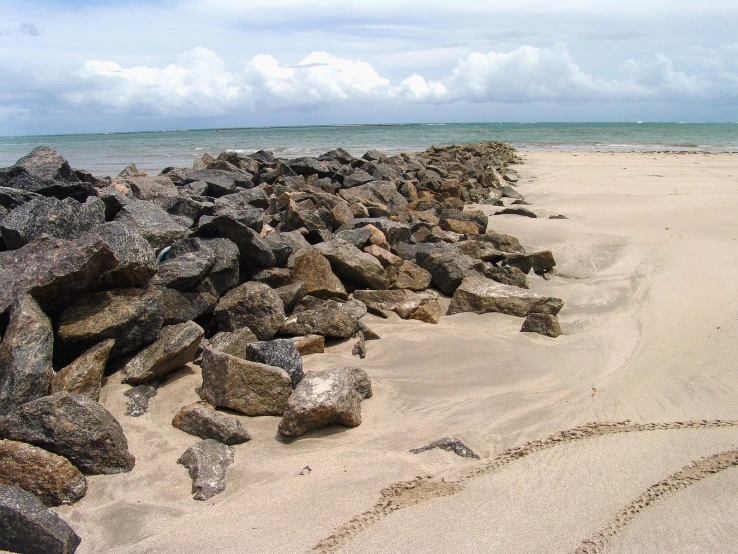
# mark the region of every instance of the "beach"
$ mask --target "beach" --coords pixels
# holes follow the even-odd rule
[[[738,274],[738,156],[730,154],[672,153],[523,152],[519,187],[538,219],[510,215],[490,217],[489,229],[516,235],[528,251],[551,249],[558,272],[548,280],[530,275],[531,290],[565,300],[559,319],[564,334],[556,339],[519,331],[522,319],[500,313],[443,316],[438,325],[368,315],[363,319],[383,339],[367,343],[368,354],[362,361],[351,355],[351,340],[304,358],[306,372],[348,365],[360,366],[371,377],[375,395],[362,404],[362,424],[357,428],[330,427],[290,441],[277,437],[278,417],[238,417],[254,439],[236,447],[235,462],[228,470],[226,491],[205,502],[192,501],[188,472],[175,462],[193,439],[169,425],[181,406],[198,400],[195,390],[201,384],[200,369],[192,364],[168,380],[150,402],[149,412],[138,419],[125,416],[125,387],[114,374],[103,387],[100,402],[121,422],[137,465],[131,473],[88,477],[89,491],[79,503],[55,509],[83,539],[77,553],[219,552],[572,552],[590,542],[606,552],[716,552],[732,550],[738,535],[734,514],[738,508],[738,468],[719,469],[650,496],[647,490],[693,462],[737,447],[738,301],[734,288]],[[408,451],[445,436],[460,439],[482,459],[465,458],[437,449],[414,455]],[[531,441],[543,441],[518,455],[505,452]],[[576,432],[545,438],[591,422],[605,423]],[[498,208],[481,206],[489,216]],[[570,219],[547,219],[561,213]]]

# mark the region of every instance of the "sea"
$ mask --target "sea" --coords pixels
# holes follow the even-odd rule
[[[0,167],[7,167],[39,145],[53,146],[74,168],[85,169],[96,175],[115,176],[132,162],[141,170],[155,175],[166,167],[191,167],[194,160],[207,152],[214,155],[227,150],[246,154],[261,150],[268,150],[283,158],[319,155],[327,151],[340,147],[357,156],[374,149],[390,154],[425,150],[431,146],[445,146],[490,141],[502,141],[522,150],[632,152],[655,151],[697,151],[738,153],[738,123],[661,123],[634,122],[630,123],[451,123],[348,125],[168,130],[145,132],[20,136],[0,137]]]

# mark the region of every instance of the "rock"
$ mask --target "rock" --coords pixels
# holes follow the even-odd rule
[[[520,244],[519,240],[514,236],[496,232],[491,230],[480,236],[479,239],[485,242],[492,244],[495,249],[502,252],[513,253],[524,253],[524,250]]]
[[[215,252],[206,246],[199,238],[189,238],[176,241],[170,249],[168,258],[164,262],[159,264],[157,273],[150,282],[157,286],[163,286],[183,291],[193,290],[205,277],[216,262]]]
[[[76,303],[62,313],[57,331],[57,341],[69,356],[75,356],[105,339],[114,338],[116,342],[110,353],[111,359],[134,351],[147,344],[154,342],[163,324],[163,316],[160,304],[162,293],[157,289],[135,289],[131,288],[97,292],[80,297]]]
[[[437,448],[452,452],[459,456],[477,459],[477,460],[481,458],[459,440],[451,437],[446,437],[432,442],[422,447],[410,450],[410,452],[414,454],[418,454],[422,452]]]
[[[283,303],[285,313],[288,313],[292,311],[297,303],[307,294],[304,283],[300,282],[296,282],[279,288],[275,290]]]
[[[537,218],[537,215],[528,209],[527,208],[519,207],[511,208],[513,207],[508,207],[504,209],[496,212],[494,215],[518,215],[527,217],[532,218]]]
[[[437,298],[423,298],[419,306],[410,312],[405,319],[413,319],[432,324],[437,324],[443,315],[443,310]]]
[[[556,316],[554,315],[542,313],[531,313],[526,318],[521,328],[521,332],[532,332],[555,338],[562,334],[559,322]]]
[[[199,318],[200,316],[212,313],[217,303],[218,298],[211,292],[182,292],[164,287],[157,288],[162,294],[161,298],[159,302],[163,319],[163,325],[175,325]]]
[[[440,226],[442,230],[458,234],[478,234],[479,232],[477,225],[473,222],[454,219],[443,219]]]
[[[136,176],[129,176],[125,178],[125,182],[130,188],[133,194],[137,199],[150,201],[155,199],[178,196],[178,189],[168,177],[164,176],[153,177],[146,175],[138,175]]]
[[[214,406],[233,409],[250,416],[267,415],[282,415],[292,390],[291,379],[283,369],[234,357],[211,348],[206,348],[203,353],[202,366],[203,385],[201,391],[202,398]]]
[[[10,312],[10,321],[0,347],[0,415],[7,414],[23,404],[48,394],[53,376],[52,358],[54,338],[51,323],[32,297],[26,294],[16,302]]]
[[[561,299],[545,296],[516,287],[498,283],[479,275],[470,275],[464,279],[463,283],[458,287],[452,298],[447,315],[465,312],[472,312],[480,314],[490,312],[497,312],[520,317],[524,317],[532,313],[544,313],[556,315],[564,305]]]
[[[356,355],[360,357],[360,359],[364,359],[366,356],[366,348],[364,332],[359,330],[357,334],[358,339],[354,346],[352,350],[352,355]]]
[[[502,267],[498,267],[490,264],[486,264],[482,271],[484,276],[497,282],[508,285],[527,289],[528,285],[526,275],[519,268],[506,266]]]
[[[556,265],[552,252],[548,250],[542,251],[528,254],[531,260],[534,273],[541,275],[551,272]]]
[[[150,399],[157,395],[157,390],[155,387],[146,385],[138,385],[124,392],[124,395],[130,398],[130,399],[126,406],[126,414],[132,417],[139,417],[148,411],[148,404]]]
[[[524,199],[523,195],[519,193],[516,189],[508,185],[501,187],[501,196],[520,200]]]
[[[445,294],[451,296],[466,276],[480,268],[482,264],[470,257],[452,250],[446,250],[447,251],[434,252],[419,258],[421,267],[431,274],[431,280],[432,284]]]
[[[212,292],[217,298],[225,292],[238,285],[240,280],[240,274],[239,261],[240,253],[236,244],[226,238],[212,238],[210,239],[199,239],[202,245],[213,253],[215,260],[203,281],[198,285],[197,290],[207,292]],[[191,243],[182,241],[173,245],[174,254],[179,255],[180,251],[190,247]]]
[[[19,248],[44,234],[61,239],[77,239],[97,225],[105,222],[105,204],[95,197],[82,204],[71,198],[60,199],[43,197],[34,199],[22,205],[14,210],[0,222],[0,228],[6,247],[11,250]]]
[[[292,274],[293,283],[299,281],[304,284],[306,293],[320,298],[336,298],[342,300],[346,300],[348,296],[346,290],[341,282],[331,269],[331,264],[319,251],[311,250],[298,255],[295,259]]]
[[[115,339],[107,339],[89,349],[69,365],[63,368],[54,375],[51,385],[51,394],[66,392],[84,395],[95,401],[99,399],[102,377],[111,351],[115,343]]]
[[[218,323],[218,328],[223,331],[233,331],[242,327],[249,327],[260,340],[270,340],[282,326],[285,320],[284,304],[275,291],[268,286],[261,283],[248,282],[230,291],[220,299],[215,309],[215,316]]]
[[[325,338],[321,335],[306,335],[291,338],[301,356],[304,356],[309,354],[324,353],[325,345]]]
[[[44,306],[54,306],[91,290],[99,283],[102,275],[118,266],[118,261],[110,247],[101,239],[88,237],[73,241],[58,240],[47,237],[42,237],[17,250],[6,252],[0,252],[0,280],[4,285],[0,290],[0,314],[4,313],[17,298],[25,293],[31,294]]]
[[[195,500],[207,500],[223,491],[226,487],[225,480],[227,468],[234,461],[234,451],[231,447],[211,439],[207,439],[199,442],[187,449],[177,462],[187,468],[193,481],[192,490]]]
[[[356,332],[358,321],[363,314],[358,313],[350,303],[341,303],[334,300],[327,300],[318,304],[315,308],[296,311],[286,319],[279,333],[284,336],[291,336],[311,334],[317,334],[325,337],[342,338],[349,338]]]
[[[293,389],[298,384],[303,377],[303,368],[301,356],[297,348],[291,340],[287,339],[274,339],[276,340],[254,342],[247,345],[246,349],[247,359],[249,360],[284,369],[290,377]]]
[[[275,266],[276,259],[269,245],[261,238],[257,232],[230,216],[217,216],[212,218],[206,217],[201,218],[197,232],[199,237],[217,237],[229,239],[236,245],[239,251],[242,266],[251,269]]]
[[[186,235],[187,228],[178,223],[176,219],[154,203],[138,200],[134,200],[121,208],[114,220],[125,225],[148,241],[154,250],[159,250],[168,246]]]
[[[560,214],[556,214],[558,215],[550,215],[549,218],[550,219],[564,220],[569,219],[567,216]]]
[[[405,260],[400,267],[396,278],[391,287],[395,289],[402,289],[416,291],[421,291],[426,289],[430,286],[432,278],[430,273],[413,262]]]
[[[67,393],[59,393],[27,402],[0,420],[0,437],[32,444],[66,458],[82,471],[91,474],[110,474],[130,471],[134,467],[135,459],[129,452],[126,438],[120,426],[113,416],[100,404],[84,396]]]
[[[505,253],[499,251],[490,243],[479,240],[468,240],[458,243],[456,247],[458,251],[479,260],[495,264],[505,259]]]
[[[517,253],[507,254],[506,252],[502,265],[504,267],[511,267],[519,269],[523,274],[527,275],[530,271],[533,265],[533,261],[530,255]]]
[[[285,268],[272,267],[274,268],[270,268],[264,269],[253,275],[251,279],[253,281],[264,283],[273,288],[276,288],[290,284],[292,280],[292,270]]]
[[[353,292],[353,297],[366,305],[368,310],[372,313],[377,313],[393,311],[405,315],[411,312],[419,307],[422,299],[421,297],[413,292],[404,290],[357,290]]]
[[[126,364],[124,369],[125,375],[123,382],[130,384],[144,384],[164,377],[195,359],[200,342],[204,336],[204,330],[192,320],[178,325],[168,326],[162,328],[155,342],[140,352]]]
[[[110,222],[115,217],[122,207],[130,203],[131,199],[127,195],[130,191],[124,186],[111,185],[97,191],[97,196],[105,205],[105,220]]]
[[[70,166],[53,148],[46,146],[40,146],[31,151],[28,155],[18,160],[14,166],[0,170],[0,185],[14,188],[47,196],[62,198],[70,197],[82,201],[92,192],[92,186],[88,183],[79,180]]]
[[[344,230],[336,233],[335,238],[338,239],[343,240],[353,245],[359,249],[363,249],[367,244],[373,235],[372,231],[368,226],[355,229]]]
[[[227,354],[244,359],[246,359],[246,350],[248,344],[258,341],[258,338],[251,331],[248,327],[244,327],[231,332],[220,332],[209,339],[209,347],[213,348]]]
[[[242,444],[252,439],[249,433],[242,428],[241,424],[236,418],[217,412],[214,407],[206,402],[197,402],[182,408],[174,418],[172,422],[173,426],[189,434],[205,439],[212,439],[227,445]]]
[[[342,186],[345,188],[349,188],[354,187],[368,183],[372,181],[375,181],[375,177],[371,175],[365,171],[358,169],[343,178]]]
[[[358,426],[361,422],[360,402],[372,396],[371,382],[365,372],[359,368],[343,367],[316,373],[307,373],[290,398],[282,420],[279,425],[279,432],[286,436],[300,436],[314,429],[336,424],[352,427]]]
[[[291,232],[276,232],[267,236],[264,240],[271,249],[275,257],[275,265],[279,267],[287,267],[289,258],[301,251],[313,249],[312,247],[299,231],[293,231]]]
[[[26,443],[7,440],[0,440],[0,483],[6,485],[17,486],[33,494],[47,506],[58,506],[64,504],[71,504],[83,497],[87,490],[87,483],[85,477],[67,459]]]
[[[144,287],[158,270],[155,253],[148,241],[122,223],[118,222],[109,222],[94,228],[90,233],[100,237],[109,245],[113,253],[119,260],[118,266],[104,275],[102,280],[105,285],[112,287]]]
[[[381,264],[375,257],[361,251],[352,245],[340,239],[335,239],[314,246],[330,263],[334,273],[338,276],[347,279],[360,286],[381,290],[389,287],[389,280],[385,271]]]
[[[43,198],[41,195],[35,193],[8,187],[0,186],[0,206],[10,211],[34,199]]]
[[[33,495],[16,486],[0,485],[0,549],[15,552],[19,552],[31,554],[73,554],[76,550],[81,541],[71,527]]]

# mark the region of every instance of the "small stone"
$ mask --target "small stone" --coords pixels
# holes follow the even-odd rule
[[[226,486],[225,479],[228,466],[234,462],[234,451],[231,447],[211,439],[205,439],[188,448],[182,456],[176,462],[186,467],[193,482],[192,491],[195,500],[207,500],[225,490]]]
[[[227,445],[242,444],[252,439],[249,433],[242,428],[241,424],[236,418],[217,412],[211,404],[201,401],[183,407],[174,418],[172,422],[173,426],[185,432],[203,439],[212,439]]]
[[[521,329],[521,332],[532,332],[555,338],[562,334],[559,322],[555,315],[539,313],[532,313],[526,317]]]
[[[363,331],[358,331],[357,334],[358,339],[352,350],[352,355],[360,356],[360,359],[364,359],[366,356],[366,347],[364,333]]]
[[[480,459],[480,457],[459,440],[454,438],[447,437],[432,442],[422,447],[410,450],[411,453],[416,454],[436,448],[439,448],[448,451],[453,452],[459,456],[476,459]]]
[[[517,207],[513,208],[509,207],[502,210],[495,212],[494,216],[495,215],[516,215],[523,216],[531,218],[537,218],[536,214],[526,208],[521,207]]]
[[[157,395],[157,390],[155,387],[146,385],[138,385],[124,392],[124,395],[130,398],[130,399],[126,407],[126,414],[132,417],[139,417],[148,411],[148,404],[150,399]]]

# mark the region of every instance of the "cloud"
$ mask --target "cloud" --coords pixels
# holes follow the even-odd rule
[[[12,30],[8,31],[0,31],[0,36],[5,36],[15,34],[22,34],[31,36],[36,37],[41,34],[41,29],[35,24],[26,22],[22,22],[18,27]]]

